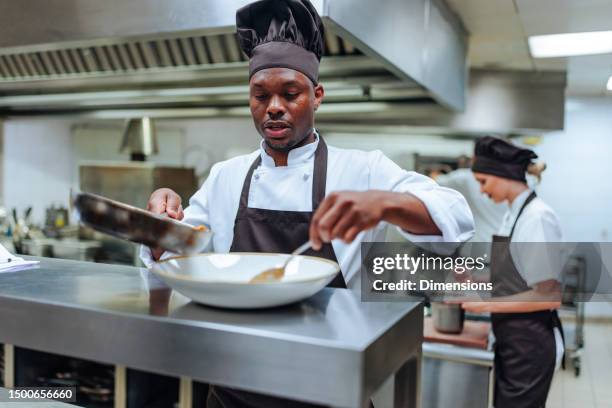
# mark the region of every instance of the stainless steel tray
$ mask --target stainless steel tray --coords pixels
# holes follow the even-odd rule
[[[71,192],[71,206],[79,222],[84,225],[112,236],[138,243],[154,248],[159,248],[181,254],[191,254],[201,252],[209,242],[213,232],[203,227],[195,228],[163,215],[157,215],[133,206],[90,193],[80,192]]]

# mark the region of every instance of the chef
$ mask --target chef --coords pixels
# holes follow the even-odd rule
[[[260,150],[213,165],[206,181],[190,200],[184,212],[178,195],[167,188],[153,192],[147,208],[154,213],[165,213],[192,225],[205,225],[214,232],[209,252],[270,252],[289,253],[310,239],[314,248],[307,254],[337,261],[341,270],[330,286],[359,289],[360,243],[364,241],[384,241],[388,227],[397,228],[410,241],[463,242],[473,235],[473,218],[465,200],[459,193],[439,186],[427,177],[403,170],[379,151],[367,152],[329,147],[314,126],[315,112],[323,101],[324,89],[318,74],[324,35],[322,21],[309,0],[261,0],[237,10],[236,20],[241,48],[249,58],[250,109],[256,130],[262,138]],[[230,407],[247,406],[253,407],[300,406],[295,403],[214,386],[210,405]],[[143,258],[147,263],[158,257],[160,252],[143,249]]]
[[[469,312],[490,312],[495,340],[495,408],[531,408],[544,407],[554,371],[563,356],[562,330],[556,310],[560,305],[560,289],[559,276],[562,266],[562,257],[560,252],[561,232],[559,222],[553,210],[528,187],[526,173],[540,178],[545,166],[532,162],[537,156],[533,151],[516,146],[504,140],[488,136],[478,140],[475,147],[475,158],[472,168],[474,176],[481,186],[481,191],[496,203],[507,202],[511,206],[505,215],[498,235],[493,236],[490,264],[491,279],[495,301],[483,302],[465,302],[462,307]],[[549,243],[545,245],[524,244],[533,242]]]

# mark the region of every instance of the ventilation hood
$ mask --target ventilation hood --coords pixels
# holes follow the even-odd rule
[[[21,0],[17,2],[3,2],[0,6],[0,93],[5,96],[81,94],[85,100],[81,106],[106,108],[127,105],[215,106],[243,103],[248,63],[239,48],[235,33],[235,10],[251,0],[110,0],[102,2],[95,0]],[[425,98],[453,110],[463,110],[465,100],[466,56],[466,33],[459,19],[440,0],[387,0],[380,2],[368,0],[312,0],[327,28],[326,53],[320,75],[329,85],[332,97],[342,100],[374,100],[385,97],[377,94],[391,90],[391,99]],[[37,106],[26,99],[0,101],[0,109],[15,111],[70,108],[78,106],[65,97],[45,99]],[[118,91],[103,98],[88,98],[88,92]],[[156,90],[145,95],[128,92],[143,89]],[[218,88],[201,92],[197,88]],[[218,99],[217,94],[230,95]]]
[[[156,129],[152,119],[148,117],[144,117],[139,119],[130,119],[125,126],[120,151],[122,153],[129,153],[132,161],[146,161],[147,156],[159,153],[156,133]]]
[[[248,117],[248,62],[239,47],[235,32],[235,10],[251,0],[52,0],[19,0],[0,3],[0,117],[43,115],[74,115],[97,118],[184,117]],[[517,92],[513,89],[521,73],[501,73],[501,80],[491,80],[495,72],[468,72],[466,60],[467,34],[461,22],[443,0],[311,0],[326,25],[325,52],[319,73],[326,90],[325,102],[317,114],[317,125],[358,127],[402,125],[464,131],[491,131],[550,130],[562,128],[565,77],[554,74],[554,82],[528,73],[517,82],[530,84]],[[504,116],[498,121],[485,108],[496,103],[494,92],[488,92],[487,102],[480,95],[474,112],[472,90],[494,82],[507,97],[495,112]],[[534,106],[547,106],[546,111],[533,110]],[[480,126],[484,116],[487,126]],[[489,124],[499,124],[491,130]]]

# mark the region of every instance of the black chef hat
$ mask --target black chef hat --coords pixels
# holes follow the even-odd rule
[[[490,136],[486,136],[476,140],[475,151],[475,155],[472,167],[473,172],[484,173],[519,181],[526,182],[525,175],[528,167],[537,156],[532,150],[521,148],[505,140]]]
[[[323,42],[324,28],[321,20],[317,12],[308,0],[260,0],[245,6],[238,10],[236,14],[236,21],[239,41],[242,49],[250,59],[250,77],[260,70],[277,67],[294,69],[308,76],[315,85],[318,81],[319,65],[323,51]]]

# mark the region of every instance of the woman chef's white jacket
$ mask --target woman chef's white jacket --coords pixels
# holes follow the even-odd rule
[[[239,204],[240,195],[247,172],[257,156],[261,155],[263,164],[253,173],[248,202],[249,207],[274,210],[299,211],[312,211],[312,183],[314,156],[318,143],[318,138],[316,142],[290,150],[287,167],[276,167],[272,158],[265,152],[263,141],[259,150],[247,155],[243,155],[215,164],[203,186],[191,198],[183,221],[192,225],[205,225],[213,231],[211,246],[207,251],[222,253],[229,252],[233,237],[234,222]],[[402,235],[412,242],[462,242],[471,238],[474,230],[473,216],[463,196],[456,191],[439,186],[431,179],[417,173],[403,170],[380,151],[369,152],[336,148],[328,146],[327,193],[348,190],[357,191],[382,190],[413,194],[425,204],[434,222],[442,232],[441,236],[414,235],[401,230]],[[348,287],[358,290],[360,262],[360,242],[384,242],[389,224],[383,222],[373,229],[360,233],[352,243],[347,244],[340,240],[334,240],[332,244]],[[141,258],[147,265],[152,261],[148,248],[141,248]]]

